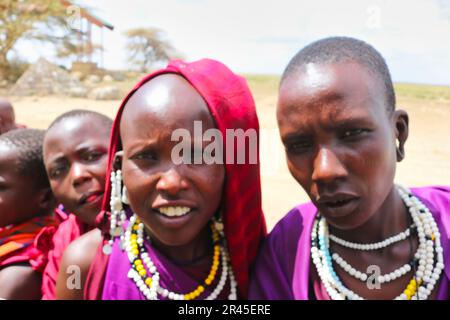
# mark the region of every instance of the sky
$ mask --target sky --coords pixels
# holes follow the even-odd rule
[[[86,0],[77,2],[92,8],[94,13],[115,26],[114,31],[104,30],[105,59],[105,67],[112,69],[128,69],[124,30],[137,27],[156,27],[165,31],[167,38],[189,61],[207,57],[222,61],[237,73],[280,74],[294,54],[304,46],[318,39],[330,36],[350,36],[366,41],[375,47],[385,57],[394,81],[450,85],[450,0],[316,0],[312,1],[294,0],[126,0]],[[40,55],[49,55],[48,48],[21,44],[28,54],[29,60],[35,60]],[[99,39],[99,31],[93,37]]]

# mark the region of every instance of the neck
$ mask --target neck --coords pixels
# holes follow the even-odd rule
[[[206,226],[197,236],[197,237],[187,244],[175,246],[172,246],[164,244],[157,239],[153,237],[151,239],[153,246],[171,260],[177,264],[185,265],[196,264],[203,261],[205,258],[210,256],[212,245],[212,238],[209,226]],[[150,234],[148,230],[147,229],[147,234]]]
[[[407,229],[411,223],[411,219],[407,210],[394,184],[388,195],[383,203],[377,211],[373,214],[371,218],[362,225],[356,228],[349,230],[338,229],[330,225],[330,233],[341,238],[351,242],[362,243],[373,243],[381,241],[389,237],[399,233]]]

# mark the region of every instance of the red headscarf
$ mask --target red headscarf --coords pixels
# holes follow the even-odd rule
[[[120,121],[124,107],[131,96],[148,81],[160,75],[170,73],[181,75],[193,86],[206,102],[217,127],[224,138],[224,149],[226,153],[226,129],[240,129],[244,130],[253,129],[258,133],[258,159],[257,164],[225,164],[226,174],[221,207],[225,233],[231,261],[240,292],[240,296],[246,298],[248,289],[250,267],[256,256],[260,242],[266,234],[266,226],[261,206],[261,193],[259,165],[259,126],[254,101],[244,78],[235,74],[220,62],[208,59],[204,59],[199,61],[188,63],[178,60],[171,61],[166,68],[155,72],[142,79],[123,100],[113,125],[110,142],[108,173],[113,169],[113,161],[115,153],[120,150]],[[110,203],[111,187],[109,175],[107,175],[105,194],[102,206],[103,210],[97,219],[99,225],[102,230],[106,231],[108,226],[108,218],[110,214]],[[233,154],[237,154],[237,147],[235,143]],[[93,280],[94,285],[100,285],[98,281]]]

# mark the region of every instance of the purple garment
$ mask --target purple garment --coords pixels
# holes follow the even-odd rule
[[[131,265],[126,252],[120,250],[120,240],[116,238],[109,260],[103,288],[102,300],[147,300],[140,291],[132,279],[128,278],[128,273],[130,269]],[[160,275],[160,286],[174,292],[185,292],[187,287],[194,289],[198,287],[198,282],[184,272],[177,266],[156,250],[146,243],[145,247],[151,259],[155,265]],[[206,288],[201,297],[209,295],[212,291]],[[223,295],[227,293],[225,289],[219,297],[223,299]],[[212,287],[215,287],[216,282],[214,282]],[[218,273],[220,276],[220,267]]]
[[[318,211],[312,203],[306,203],[293,209],[276,225],[270,234],[265,240],[259,254],[252,274],[249,295],[250,300],[294,300],[328,299],[322,287],[314,284],[310,276],[310,265],[311,233],[314,219]],[[445,266],[438,289],[437,300],[450,300],[450,187],[438,187],[411,188],[411,190],[428,208],[435,219],[441,234],[441,242],[444,252],[444,262]],[[311,296],[310,292],[314,292],[314,296]]]

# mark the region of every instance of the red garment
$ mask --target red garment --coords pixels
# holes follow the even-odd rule
[[[107,172],[111,172],[114,155],[120,148],[120,121],[123,110],[129,98],[144,84],[153,78],[162,74],[173,73],[183,76],[193,86],[206,102],[217,127],[221,132],[224,139],[224,150],[226,150],[226,129],[254,129],[259,134],[259,126],[254,101],[245,79],[235,74],[220,62],[208,59],[204,59],[196,62],[188,63],[178,60],[171,61],[166,68],[155,72],[143,78],[123,100],[113,125],[111,136],[108,167]],[[257,164],[225,164],[226,176],[222,203],[225,232],[230,254],[231,261],[238,285],[240,297],[246,298],[248,289],[250,267],[256,256],[259,245],[266,233],[266,226],[261,206],[261,194],[258,152],[258,159]],[[98,299],[101,295],[103,277],[106,269],[108,259],[99,248],[97,255],[91,267],[85,288],[85,298]],[[110,207],[109,203],[111,191],[109,175],[107,175],[106,187],[102,213],[97,217],[97,221],[104,234],[104,241],[108,240],[107,230],[109,226]],[[259,136],[258,137],[258,150],[259,152]],[[237,149],[235,144],[235,155]]]
[[[65,221],[61,223],[54,234],[49,246],[50,246],[50,250],[48,254],[48,262],[43,272],[42,287],[43,300],[54,300],[56,297],[56,282],[59,270],[59,266],[61,262],[63,254],[68,245],[83,234],[89,230],[88,226],[82,222],[73,214],[69,214]]]
[[[54,216],[47,216],[45,217],[36,217],[18,225],[0,228],[0,268],[10,265],[26,262],[30,264],[34,270],[42,272],[45,266],[48,248],[39,244],[38,237],[41,236],[41,242],[50,239],[55,229],[59,222]]]

